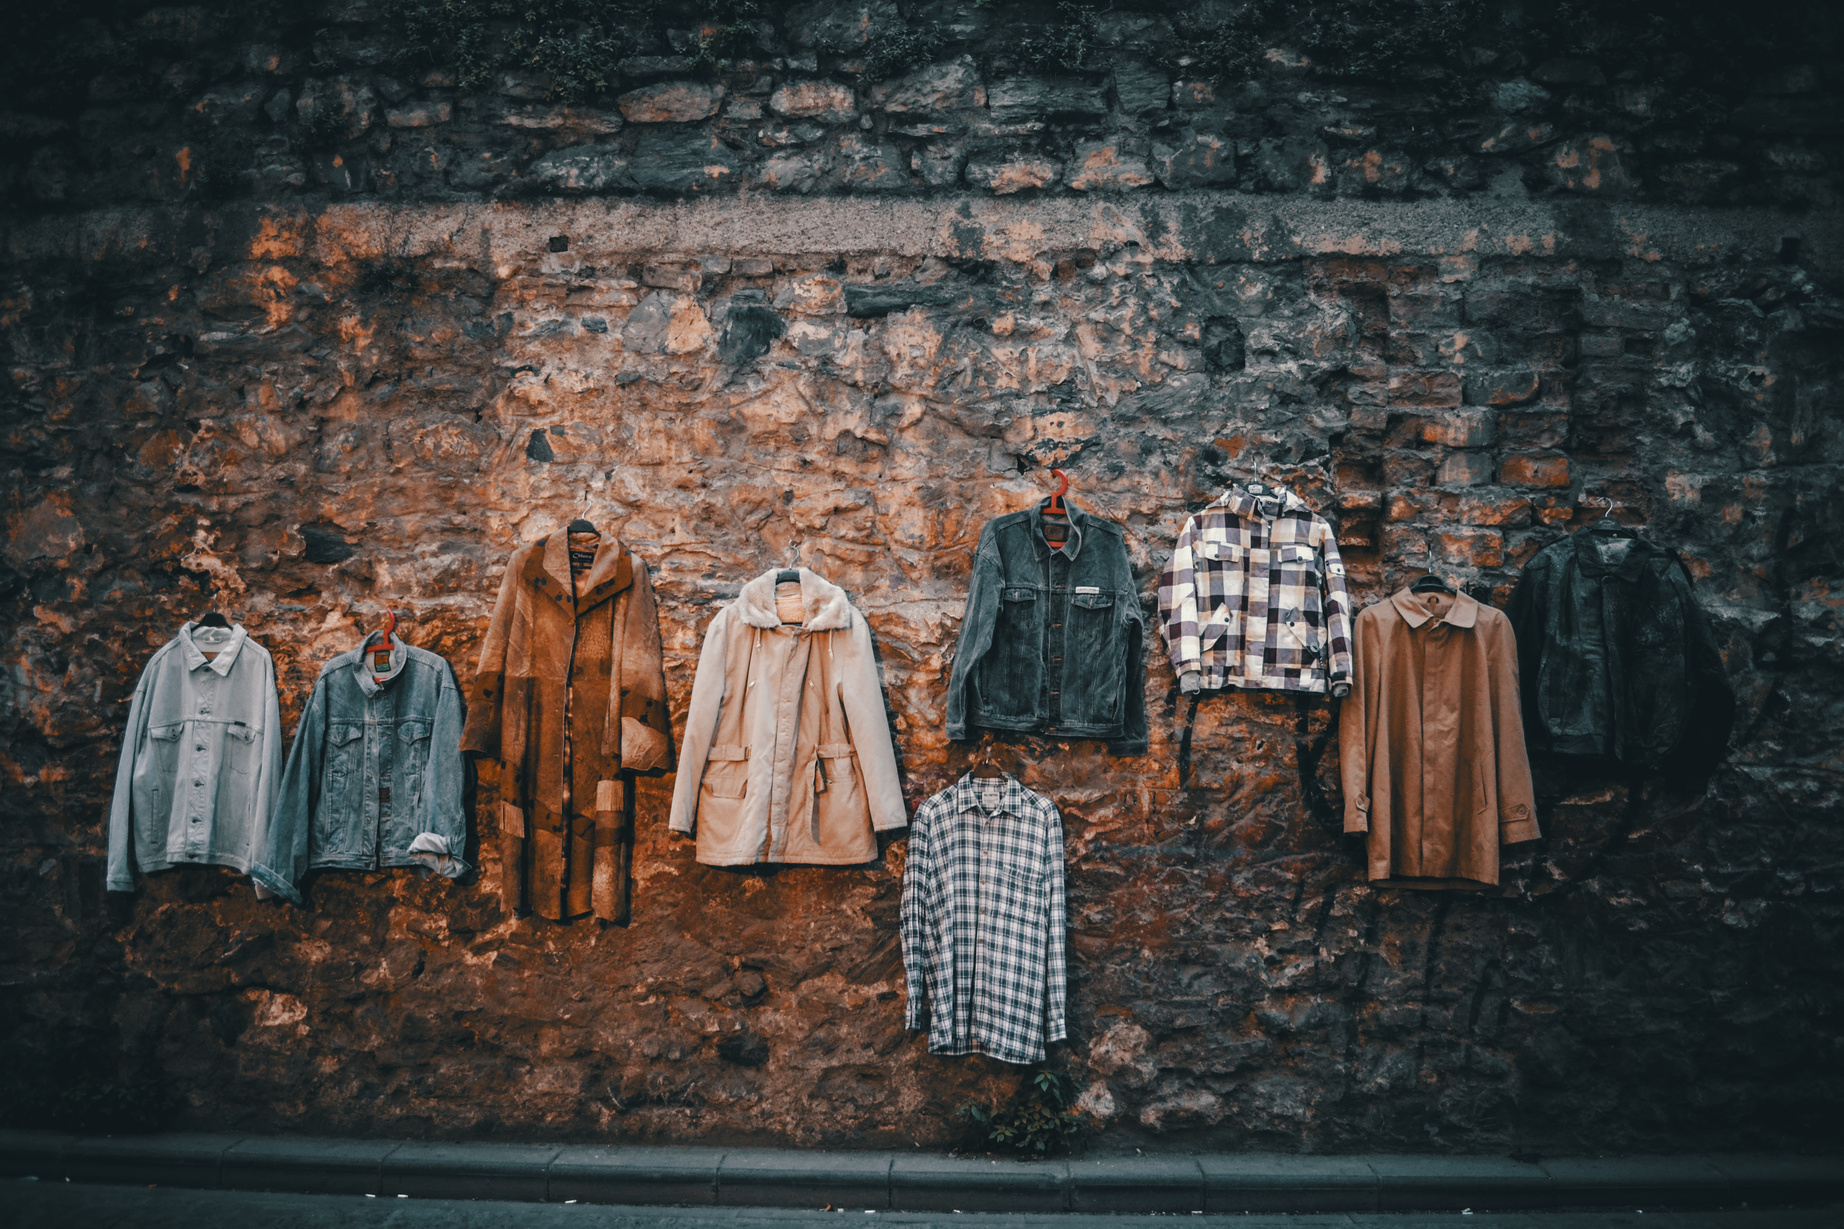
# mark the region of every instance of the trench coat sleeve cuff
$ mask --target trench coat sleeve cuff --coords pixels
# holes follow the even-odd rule
[[[1369,831],[1368,813],[1370,801],[1366,798],[1357,798],[1347,803],[1344,824],[1344,832],[1348,834],[1363,834]]]
[[[298,906],[303,904],[303,898],[294,885],[275,872],[264,866],[256,865],[250,872],[252,882],[258,890],[259,896],[264,891],[283,898]]]
[[[1500,826],[1500,844],[1514,844],[1537,839],[1541,836],[1535,814],[1529,804],[1520,802],[1506,808],[1501,815]]]

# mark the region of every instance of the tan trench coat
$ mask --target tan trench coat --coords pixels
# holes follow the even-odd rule
[[[484,643],[462,740],[463,751],[501,761],[499,821],[507,903],[556,920],[592,912],[608,921],[626,919],[632,848],[630,791],[622,774],[663,768],[670,757],[670,733],[656,605],[646,565],[611,535],[604,534],[589,572],[572,581],[566,533],[561,529],[546,540],[520,547],[509,561]]]
[[[1414,887],[1475,887],[1499,882],[1499,846],[1539,837],[1519,702],[1515,640],[1507,616],[1461,594],[1443,617],[1436,618],[1406,589],[1360,612],[1354,624],[1354,687],[1340,710],[1340,750],[1346,833],[1367,833],[1368,877]]]
[[[806,569],[800,569],[801,624],[782,623],[776,609],[774,570],[751,580],[708,626],[688,709],[669,827],[697,837],[697,860],[710,866],[767,862],[846,864],[867,862],[878,856],[873,831],[904,827],[907,819],[868,625],[841,589]]]

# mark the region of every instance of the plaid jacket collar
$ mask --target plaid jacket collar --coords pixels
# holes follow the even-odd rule
[[[974,777],[970,771],[957,781],[954,787],[953,806],[956,812],[977,811],[988,816],[995,816],[1002,811],[1022,818],[1026,813],[1025,788],[1012,774],[1005,774],[1002,781],[996,783],[997,797],[990,805],[987,800],[996,786]]]
[[[1209,506],[1220,507],[1240,517],[1270,520],[1284,513],[1299,512],[1313,514],[1310,506],[1290,490],[1271,483],[1264,484],[1274,495],[1256,496],[1241,484],[1231,484],[1227,491]]]

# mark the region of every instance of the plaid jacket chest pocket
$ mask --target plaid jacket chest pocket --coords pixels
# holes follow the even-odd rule
[[[1229,541],[1205,541],[1197,547],[1196,578],[1200,641],[1206,650],[1217,644],[1231,631],[1239,629],[1247,608],[1248,574],[1252,561],[1250,548]]]

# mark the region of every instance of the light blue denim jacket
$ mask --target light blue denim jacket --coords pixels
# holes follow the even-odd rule
[[[272,658],[242,627],[213,628],[190,622],[148,662],[131,700],[108,826],[106,889],[132,891],[134,866],[151,872],[183,864],[218,864],[246,872],[261,854],[281,772],[282,737]]]
[[[309,869],[324,867],[358,869],[428,865],[411,847],[418,837],[432,833],[458,861],[465,848],[466,823],[462,805],[463,767],[460,748],[464,709],[453,672],[441,656],[409,646],[393,634],[388,669],[379,682],[363,649],[343,653],[323,666],[299,725],[284,773],[263,856],[250,873],[259,885],[300,904],[299,881]],[[379,785],[389,787],[389,816],[384,818]]]

